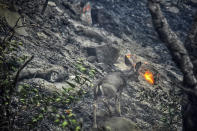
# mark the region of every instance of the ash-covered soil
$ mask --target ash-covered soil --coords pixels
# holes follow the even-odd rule
[[[127,70],[129,67],[124,64],[124,55],[128,53],[135,54],[140,61],[145,62],[153,66],[155,70],[159,72],[160,76],[157,85],[152,85],[146,82],[141,76],[128,80],[128,84],[124,89],[122,94],[121,103],[122,116],[131,120],[140,128],[145,131],[160,130],[181,130],[180,105],[180,92],[176,86],[182,81],[182,75],[173,62],[167,49],[159,39],[153,27],[150,14],[146,6],[147,0],[90,0],[91,8],[92,24],[90,25],[80,20],[80,9],[79,0],[58,0],[49,2],[44,15],[40,14],[42,8],[42,4],[38,5],[32,9],[34,9],[33,14],[30,7],[34,5],[33,1],[29,1],[28,6],[18,3],[17,7],[24,18],[23,24],[32,25],[26,27],[27,36],[21,36],[17,37],[25,44],[21,48],[18,54],[20,56],[25,55],[29,56],[34,55],[35,57],[31,63],[25,68],[21,74],[21,80],[19,84],[27,83],[35,87],[41,87],[47,90],[61,90],[63,86],[68,86],[66,81],[72,81],[73,77],[77,73],[90,79],[91,83],[82,87],[77,85],[77,88],[83,88],[87,93],[76,104],[70,105],[76,115],[78,120],[83,120],[82,126],[85,131],[91,129],[93,122],[93,87],[89,85],[93,84],[109,72],[121,70]],[[194,11],[190,5],[184,5],[184,7],[177,7],[174,3],[163,0],[162,7],[164,13],[171,27],[183,41],[189,29]],[[82,61],[86,68],[92,68],[96,70],[96,75],[92,78],[86,73],[81,72],[75,65],[78,61]],[[63,130],[54,125],[48,120],[44,119],[42,122],[44,126],[40,125],[35,129],[39,130]],[[100,110],[104,109],[101,103],[99,107]],[[39,1],[41,3],[45,1]]]

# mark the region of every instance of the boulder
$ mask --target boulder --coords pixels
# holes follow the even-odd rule
[[[97,24],[102,25],[106,24],[113,23],[114,19],[113,21],[113,17],[108,14],[107,14],[105,9],[92,9],[91,13],[92,17],[92,20],[93,24]]]
[[[86,46],[86,51],[88,56],[96,56],[97,62],[99,63],[103,63],[107,65],[113,65],[116,61],[118,58],[119,54],[119,50],[111,45],[97,45],[99,46],[87,47]]]
[[[12,11],[7,8],[0,6],[0,17],[4,17],[5,18],[7,23],[10,27],[15,29],[15,30],[18,35],[27,36],[28,36],[27,31],[26,33],[25,27],[23,27],[22,19],[19,13],[14,11]],[[19,27],[20,28],[15,28],[15,27]]]
[[[68,74],[67,72],[63,67],[59,66],[54,66],[54,67],[47,69],[43,70],[45,69],[27,69],[22,71],[19,77],[19,81],[21,81],[25,79],[40,78],[53,83],[54,82],[61,82],[66,80],[67,78],[68,80]]]

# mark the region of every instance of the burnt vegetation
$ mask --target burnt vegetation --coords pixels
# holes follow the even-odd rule
[[[191,29],[188,35],[186,40],[183,44],[181,41],[169,26],[169,25],[161,10],[159,2],[156,0],[148,0],[148,7],[152,17],[153,24],[157,33],[158,33],[160,40],[163,41],[169,50],[173,59],[182,72],[184,77],[181,89],[182,89],[185,95],[183,97],[182,108],[183,130],[186,131],[192,131],[196,129],[197,129],[197,125],[194,123],[197,123],[197,111],[196,113],[197,107],[197,84],[196,67],[197,69],[196,62],[196,56],[197,46],[196,48],[197,27],[196,20],[197,16],[196,14],[191,27],[190,26]]]
[[[84,98],[82,97],[88,93],[81,87],[92,86],[92,81],[88,78],[82,76],[81,74],[85,74],[94,79],[96,73],[95,69],[86,66],[81,60],[73,64],[76,68],[75,77],[73,81],[79,85],[76,85],[69,81],[66,81],[69,87],[70,88],[63,88],[63,92],[57,92],[59,91],[51,92],[44,89],[41,86],[36,84],[32,87],[27,84],[18,84],[19,80],[23,78],[19,77],[21,72],[34,58],[34,56],[19,56],[17,53],[23,45],[15,35],[15,29],[18,28],[18,20],[14,27],[10,27],[4,18],[0,18],[0,108],[0,130],[4,131],[11,130],[40,130],[38,129],[49,130],[50,126],[44,122],[48,120],[50,124],[55,124],[63,130],[73,130],[77,131],[82,130],[82,122],[80,122],[75,114],[70,107],[75,104],[78,100]],[[195,15],[191,29],[184,43],[179,38],[172,30],[162,12],[158,0],[148,0],[148,8],[152,17],[152,21],[155,29],[160,39],[166,46],[168,48],[173,59],[182,72],[184,77],[183,82],[176,87],[181,89],[183,94],[181,104],[182,104],[182,108],[183,131],[194,131],[197,127],[197,59],[197,45],[196,41],[197,37],[197,12]],[[113,80],[108,76],[103,78],[109,78],[108,81],[100,82],[98,87],[95,87],[95,102],[100,95],[107,94],[113,95],[107,92],[112,88],[116,91],[114,95],[117,107],[116,113],[120,115],[120,103],[119,98],[122,92],[124,86],[126,86],[126,81],[122,74],[117,73],[113,76],[111,76]],[[12,0],[8,1],[3,0],[2,7],[28,14],[34,14],[38,13],[44,15],[49,1],[47,0],[37,0],[36,4],[34,5],[31,0],[24,1],[20,0],[16,1]],[[98,41],[106,41],[96,33],[78,32],[82,35],[93,35],[97,37]],[[44,78],[53,73],[43,72],[40,71],[36,77]],[[24,79],[29,77],[34,77],[34,72],[25,75],[24,74]],[[94,119],[95,128],[97,128],[96,121],[96,116],[95,114]],[[116,78],[118,83],[113,82],[114,80],[114,76],[119,78]],[[77,86],[81,86],[80,90],[75,90]],[[34,7],[31,11],[24,8],[27,8]],[[187,2],[190,0],[184,1],[180,0],[178,4],[182,2]],[[100,88],[100,86],[105,84],[109,84]],[[15,6],[19,6],[21,8],[16,8]],[[112,107],[108,107],[110,113],[110,109]],[[94,112],[96,115],[96,107]],[[106,89],[100,89],[106,87]]]

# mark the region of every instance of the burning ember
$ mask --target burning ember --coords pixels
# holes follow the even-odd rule
[[[154,85],[154,77],[152,73],[153,72],[151,72],[148,70],[147,70],[144,75],[143,75],[146,81],[153,85]]]
[[[126,56],[127,58],[131,58],[131,54],[127,54]]]

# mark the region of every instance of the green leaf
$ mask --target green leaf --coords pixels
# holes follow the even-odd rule
[[[87,71],[86,70],[86,68],[84,67],[80,67],[80,71],[83,72]]]
[[[61,98],[57,98],[56,101],[57,102],[61,101]]]
[[[75,116],[73,115],[75,114],[71,113],[67,116],[70,117]]]
[[[16,43],[16,40],[12,40],[9,42],[13,43]]]
[[[62,117],[60,118],[65,119],[65,116],[63,115],[60,116]]]
[[[69,92],[74,89],[72,88],[68,88],[68,92]]]
[[[167,122],[167,119],[164,117],[163,118],[162,116],[161,121],[165,123]]]
[[[66,101],[64,102],[69,103],[70,101],[70,99],[66,99]]]
[[[60,121],[61,120],[57,119],[53,122],[57,123],[60,122]]]
[[[56,114],[56,117],[59,118],[61,116],[58,114]]]
[[[45,108],[43,106],[41,109],[42,112],[46,112]]]
[[[94,73],[90,71],[89,74],[92,78],[95,74]]]
[[[24,86],[20,85],[18,87],[18,91],[21,92],[24,88]]]
[[[33,91],[36,93],[38,93],[38,89],[34,88]]]
[[[94,77],[96,72],[94,69],[92,69],[89,71],[89,75],[92,77]]]
[[[31,86],[28,84],[24,84],[25,89],[26,88],[29,88]]]
[[[76,64],[76,68],[81,72],[85,72],[87,69],[81,64]]]
[[[4,86],[5,85],[8,85],[9,83],[9,81],[7,79],[3,81]]]
[[[81,130],[80,126],[77,126],[75,129],[75,131],[80,131]]]
[[[32,122],[36,123],[34,122],[37,122],[37,120],[38,119],[34,118],[33,117]]]
[[[43,114],[39,114],[38,118],[41,119],[44,117]]]
[[[22,98],[21,97],[20,101],[23,102],[26,100]]]
[[[76,123],[77,125],[77,122],[74,118],[73,120],[72,118],[71,123],[75,125]]]
[[[22,42],[18,42],[18,43],[21,47],[23,44]]]
[[[1,57],[0,55],[0,59],[3,59],[2,55]]]
[[[69,96],[69,99],[73,100],[74,98],[74,96]]]
[[[62,124],[62,126],[63,128],[68,125],[68,122],[66,121],[65,120]]]
[[[94,69],[89,70],[95,74],[96,72],[96,70]]]
[[[112,131],[112,128],[110,126],[106,126],[106,131]]]

